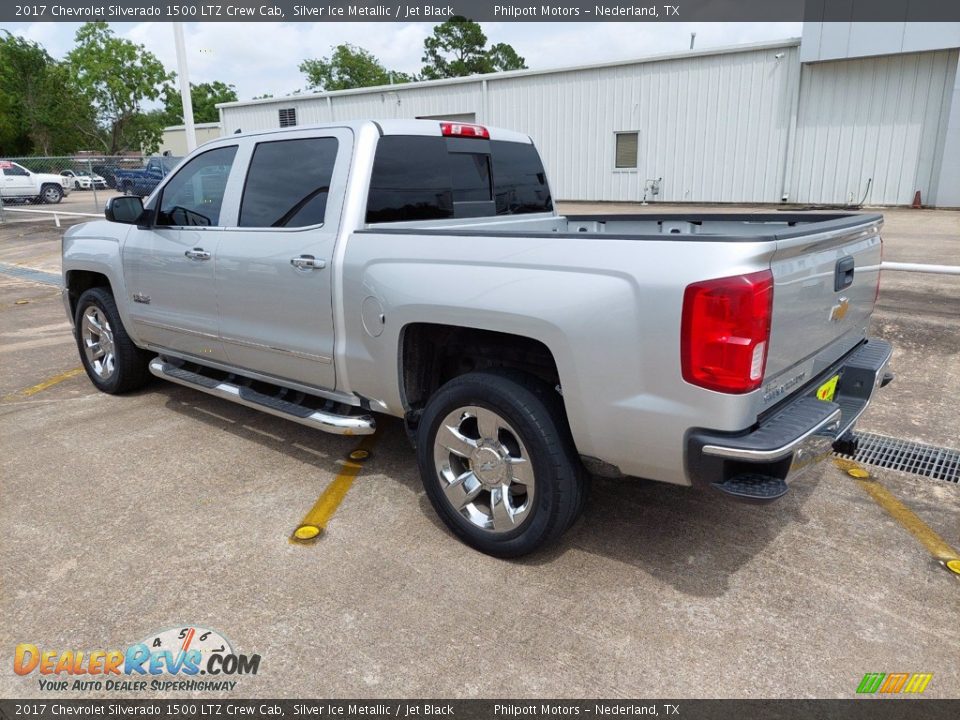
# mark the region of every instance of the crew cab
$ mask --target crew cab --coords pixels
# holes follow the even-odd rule
[[[642,478],[710,488],[719,497],[766,503],[783,495],[795,479],[839,444],[848,449],[856,442],[851,430],[878,388],[890,381],[890,344],[866,335],[879,287],[882,217],[875,214],[827,213],[558,215],[540,158],[530,138],[517,132],[451,122],[392,120],[343,123],[228,136],[204,145],[184,160],[147,199],[120,196],[108,202],[105,220],[71,227],[63,241],[64,299],[84,366],[93,384],[109,394],[134,390],[154,376],[330,433],[371,435],[379,414],[401,418],[414,444],[424,488],[436,511],[455,535],[479,550],[498,556],[519,556],[559,537],[579,516],[592,475]]]
[[[59,203],[63,197],[69,194],[72,187],[67,178],[52,173],[36,173],[15,162],[0,160],[0,195],[5,200],[13,199],[43,202],[51,204]]]

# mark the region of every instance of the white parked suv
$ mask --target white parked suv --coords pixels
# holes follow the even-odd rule
[[[47,173],[35,173],[14,162],[0,160],[0,196],[5,199],[14,199],[35,200],[52,204],[59,203],[72,189],[71,180],[64,176]]]

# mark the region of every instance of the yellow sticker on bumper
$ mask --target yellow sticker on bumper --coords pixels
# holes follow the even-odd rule
[[[835,375],[817,389],[816,395],[819,400],[828,401],[828,402],[833,400],[835,393],[837,384],[839,379],[839,375]]]

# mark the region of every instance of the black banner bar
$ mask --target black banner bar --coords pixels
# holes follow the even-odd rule
[[[960,0],[666,0],[592,0],[563,0],[552,2],[525,0],[334,0],[237,0],[226,2],[211,0],[43,0],[27,2],[5,0],[0,6],[0,22],[172,21],[203,22],[257,21],[272,22],[441,22],[457,14],[479,21],[520,22],[652,22],[675,21],[728,22],[767,21],[840,21],[943,22],[960,21]]]
[[[277,720],[308,718],[347,720],[438,720],[446,717],[464,720],[558,720],[562,718],[599,718],[603,720],[635,720],[652,717],[682,720],[721,720],[744,717],[784,720],[834,719],[839,720],[953,720],[960,715],[960,700],[935,700],[916,698],[871,697],[847,700],[558,700],[545,699],[493,700],[233,700],[213,698],[168,700],[58,700],[48,698],[0,701],[0,716],[4,720],[69,718],[194,718],[211,720],[215,718],[270,718]]]

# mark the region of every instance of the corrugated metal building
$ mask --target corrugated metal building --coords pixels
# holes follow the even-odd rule
[[[960,138],[960,93],[957,76],[960,29],[940,24],[934,35],[918,35],[922,43],[904,38],[886,54],[856,47],[857,23],[805,24],[803,45],[797,39],[556,70],[514,72],[437,81],[223,104],[220,108],[223,133],[361,118],[440,118],[479,122],[528,132],[541,150],[556,197],[564,200],[771,203],[779,202],[884,205],[909,204],[919,189],[925,204],[960,207]],[[834,26],[848,25],[846,36]]]

